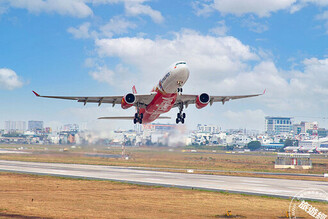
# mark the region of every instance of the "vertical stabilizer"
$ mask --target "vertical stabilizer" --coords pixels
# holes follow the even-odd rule
[[[132,87],[132,90],[133,94],[137,94],[137,91],[135,85]]]

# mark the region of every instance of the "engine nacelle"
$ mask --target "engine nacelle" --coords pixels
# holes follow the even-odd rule
[[[128,108],[132,107],[136,100],[136,98],[134,94],[130,93],[129,93],[123,97],[121,101],[121,107],[124,109],[128,109]]]
[[[210,100],[210,96],[208,94],[204,93],[203,93],[197,97],[196,102],[196,104],[195,102],[197,108],[199,109],[203,108],[209,104]]]

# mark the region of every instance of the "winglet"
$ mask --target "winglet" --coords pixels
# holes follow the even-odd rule
[[[37,97],[41,96],[39,94],[32,90],[32,91]]]
[[[262,95],[264,95],[266,93],[266,89],[264,90]]]

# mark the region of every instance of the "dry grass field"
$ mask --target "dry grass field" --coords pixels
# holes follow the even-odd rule
[[[280,218],[285,215],[289,207],[290,200],[275,198],[262,197],[214,192],[145,186],[127,184],[104,181],[81,180],[73,179],[66,179],[54,177],[4,173],[0,173],[0,218],[118,218],[224,218],[223,216],[228,210],[232,211],[233,216],[240,215],[236,218]],[[327,204],[322,203],[314,203],[314,205],[322,211],[328,212]]]

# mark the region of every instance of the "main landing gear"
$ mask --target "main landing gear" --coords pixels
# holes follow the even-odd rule
[[[142,124],[143,117],[143,113],[139,114],[140,113],[135,113],[134,120],[133,119],[134,123],[134,124],[138,123]]]
[[[183,125],[184,124],[186,116],[185,112],[184,114],[183,111],[183,103],[181,103],[179,109],[180,110],[178,114],[177,112],[176,124],[178,124],[180,121]]]
[[[133,119],[134,124],[138,123],[142,124],[143,117],[143,113],[140,113],[140,107],[138,103],[137,106],[137,113],[135,113],[134,120]]]
[[[185,113],[177,113],[176,123],[177,125],[180,121],[183,125],[185,120],[186,114]]]

